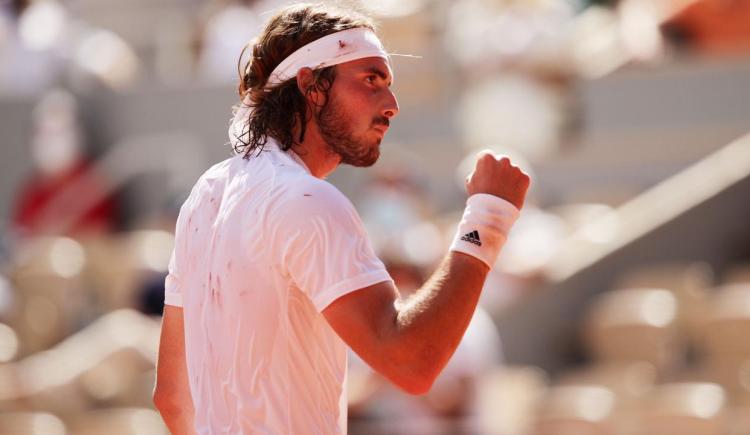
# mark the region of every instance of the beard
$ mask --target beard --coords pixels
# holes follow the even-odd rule
[[[352,119],[336,99],[331,98],[327,105],[322,108],[317,116],[317,123],[321,136],[330,147],[331,152],[341,157],[341,163],[357,167],[370,167],[379,159],[381,138],[367,140],[363,137],[356,135],[352,130],[353,124]],[[373,125],[378,124],[388,125],[389,121],[387,117],[378,117],[373,120]]]

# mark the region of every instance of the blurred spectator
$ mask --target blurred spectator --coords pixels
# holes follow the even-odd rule
[[[261,32],[264,19],[261,15],[266,11],[272,11],[285,2],[278,0],[225,0],[219,3],[217,11],[210,13],[201,36],[201,51],[199,59],[198,74],[201,79],[208,81],[220,83],[232,83],[238,81],[237,68],[238,58],[243,48]]]
[[[527,159],[536,161],[557,151],[570,114],[566,110],[566,97],[571,90],[567,88],[567,82],[550,82],[526,73],[505,72],[494,72],[490,77],[473,81],[465,90],[461,97],[458,107],[458,115],[465,145],[473,151],[468,154],[473,155],[480,149],[501,145],[508,150],[517,152]]]
[[[64,69],[65,65],[62,54],[70,21],[65,9],[58,1],[50,0],[32,2],[25,0],[8,0],[1,2],[0,15],[0,92],[14,94],[34,94],[54,84]]]
[[[86,233],[97,233],[112,230],[115,225],[115,199],[108,194],[108,186],[104,178],[84,154],[76,102],[73,96],[66,92],[57,90],[47,95],[36,108],[34,114],[34,128],[31,141],[31,149],[35,166],[33,173],[19,190],[13,214],[13,228],[22,236],[57,235],[68,235]]]
[[[750,0],[701,0],[693,3],[664,24],[664,30],[668,37],[679,47],[693,48],[700,53],[724,55],[729,54],[746,53],[750,51]]]
[[[164,303],[165,285],[164,285],[166,274],[155,274],[155,273],[148,276],[143,282],[141,287],[138,291],[138,295],[139,299],[138,304],[138,310],[142,313],[149,315],[163,315]]]
[[[548,0],[532,2],[500,2],[488,0],[460,0],[451,3],[447,13],[447,20],[443,41],[448,51],[469,78],[485,77],[501,68],[521,66],[537,69],[565,70],[568,66],[560,53],[568,48],[564,45],[570,31],[570,23],[574,19],[576,2],[561,0]]]
[[[466,81],[457,108],[457,115],[465,147],[474,150],[501,145],[523,153],[526,158],[536,161],[555,154],[572,120],[573,113],[568,106],[573,90],[573,77],[577,68],[572,48],[577,44],[574,30],[576,26],[575,4],[564,0],[548,0],[537,2],[502,3],[485,0],[462,0],[452,3],[449,8],[443,42]]]
[[[181,203],[175,202],[167,205],[155,216],[147,222],[140,224],[145,228],[152,229],[148,233],[152,234],[151,243],[143,243],[144,247],[141,251],[144,265],[138,281],[138,286],[136,290],[137,308],[140,312],[149,315],[162,315],[164,307],[165,281],[167,273],[167,267],[174,241],[173,234]],[[150,256],[156,248],[164,252],[169,251],[165,257],[151,261]]]
[[[372,240],[375,250],[382,257],[403,263],[414,264],[420,267],[432,267],[440,258],[444,249],[439,231],[430,221],[432,214],[431,204],[426,200],[427,193],[420,183],[421,173],[400,163],[392,163],[376,168],[372,178],[358,195],[357,205],[361,211],[363,221]]]

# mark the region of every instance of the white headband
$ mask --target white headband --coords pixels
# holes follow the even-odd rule
[[[281,62],[270,75],[266,86],[270,87],[284,82],[296,76],[300,69],[307,67],[313,70],[368,57],[380,57],[388,60],[388,54],[384,49],[382,44],[375,34],[368,28],[353,28],[331,34],[318,39],[298,49]]]

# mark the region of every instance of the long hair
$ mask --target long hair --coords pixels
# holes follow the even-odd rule
[[[252,46],[252,57],[241,68],[244,49],[238,62],[240,103],[235,108],[235,112],[245,117],[239,120],[242,124],[239,130],[231,129],[231,143],[235,152],[247,158],[254,152],[261,152],[269,137],[275,139],[283,150],[288,150],[292,145],[303,141],[307,124],[313,115],[308,110],[307,96],[315,90],[322,91],[322,101],[315,103],[320,107],[327,105],[329,92],[335,79],[335,66],[314,70],[314,85],[300,93],[295,77],[271,88],[266,87],[270,74],[284,59],[301,47],[324,36],[347,29],[364,27],[374,30],[374,24],[366,17],[358,13],[346,12],[327,5],[300,4],[285,8],[270,19],[265,29]],[[295,139],[294,132],[298,128],[299,136]]]

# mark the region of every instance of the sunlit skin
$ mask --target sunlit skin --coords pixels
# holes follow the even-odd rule
[[[371,166],[379,155],[379,146],[389,127],[390,120],[398,114],[399,109],[397,100],[390,87],[392,83],[392,70],[385,58],[371,57],[344,63],[336,66],[336,77],[329,93],[330,102],[320,115],[321,126],[315,116],[308,122],[304,140],[292,148],[301,157],[314,176],[324,178],[336,169],[339,164],[344,163],[360,166]],[[297,81],[301,92],[312,86],[313,78],[312,70],[305,68],[298,72]],[[312,91],[309,100],[314,111],[321,111],[316,105],[321,103],[324,96],[320,91]],[[344,150],[337,151],[334,141],[350,150],[355,156],[362,157],[357,161],[347,161]]]

